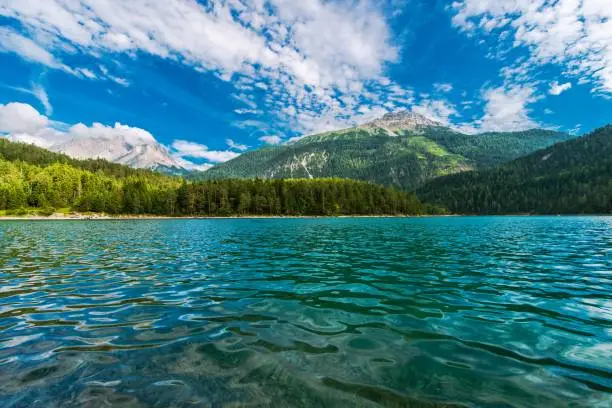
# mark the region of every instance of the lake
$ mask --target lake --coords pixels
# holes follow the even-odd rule
[[[125,407],[255,407],[454,406],[497,407],[612,406],[612,217],[444,217],[436,218],[242,219],[99,221],[0,221],[0,407],[114,406]]]

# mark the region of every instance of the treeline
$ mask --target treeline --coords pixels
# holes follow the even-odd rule
[[[424,207],[414,194],[402,192],[365,182],[346,179],[329,178],[319,179],[254,179],[240,180],[236,179],[183,183],[178,190],[178,209],[183,214],[224,215],[244,215],[248,214],[267,215],[350,215],[421,214],[431,210]]]
[[[0,159],[0,209],[19,214],[28,208],[38,208],[44,213],[50,213],[57,209],[67,209],[84,212],[102,212],[112,214],[145,214],[181,216],[282,215],[329,215],[422,214],[426,209],[414,195],[363,182],[343,179],[287,180],[220,180],[196,182],[189,182],[177,177],[164,176],[153,172],[143,172],[131,173],[127,170],[114,176],[117,171],[110,167],[93,172],[65,163],[58,162],[42,165],[35,165],[21,160],[11,161]]]
[[[506,214],[517,213],[550,214],[612,213],[612,126],[607,126],[583,137],[557,144],[489,171],[472,171],[436,179],[420,188],[417,193],[422,200],[443,206],[454,213],[471,214]]]
[[[26,163],[22,161],[10,162],[0,159],[0,210],[11,210],[15,212],[27,208],[37,208],[47,212],[57,209],[67,209],[83,211],[106,212],[116,214],[122,213],[137,214],[153,211],[160,214],[164,212],[176,198],[176,191],[180,185],[180,180],[155,174],[145,175],[131,175],[124,177],[107,176],[101,169],[95,173],[66,164],[56,163],[44,167]]]

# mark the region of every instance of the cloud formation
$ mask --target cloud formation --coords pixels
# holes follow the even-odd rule
[[[103,73],[97,74],[90,70],[65,67],[58,57],[67,51],[95,56],[105,53],[132,55],[147,54],[189,65],[199,71],[213,72],[223,80],[232,80],[239,88],[238,97],[248,103],[248,109],[239,109],[240,114],[270,114],[287,128],[308,133],[343,124],[354,124],[363,119],[362,108],[383,108],[387,111],[406,106],[408,92],[383,75],[385,66],[398,60],[399,50],[392,40],[392,32],[384,15],[372,0],[306,0],[297,2],[292,0],[263,0],[251,1],[231,0],[206,4],[191,0],[101,2],[96,0],[24,2],[0,0],[0,15],[19,21],[25,29],[25,34],[6,27],[0,33],[0,43],[4,49],[52,68],[63,69],[85,78],[103,77],[127,86],[126,80]],[[258,91],[266,90],[266,96],[255,98],[251,97]]]
[[[454,89],[453,88],[452,84],[448,83],[434,83],[433,85],[435,90],[439,92],[446,93],[450,92]]]
[[[198,143],[182,140],[175,140],[172,144],[172,152],[173,156],[181,158],[195,158],[204,159],[212,163],[218,163],[227,161],[239,156],[239,153],[229,150],[219,151],[209,150],[207,146]]]
[[[35,108],[28,104],[13,102],[5,105],[0,104],[0,133],[10,134],[13,133],[35,133],[47,127],[49,123],[49,121],[47,117],[39,113]]]
[[[48,116],[53,113],[53,108],[50,102],[46,91],[41,85],[33,83],[31,93],[38,99],[45,109],[45,114]]]
[[[557,81],[553,81],[550,86],[549,93],[549,94],[557,96],[564,92],[572,87],[572,84],[569,82],[561,84]]]
[[[489,89],[484,92],[484,99],[486,103],[484,116],[475,123],[478,131],[518,131],[531,129],[541,127],[541,125],[530,118],[530,112],[528,105],[536,101],[535,90],[529,87],[513,86],[515,87],[502,87]]]
[[[249,146],[235,142],[234,140],[228,138],[226,141],[227,146],[231,149],[237,150],[242,152],[247,150]]]
[[[119,137],[131,144],[156,144],[157,141],[150,132],[143,129],[122,124],[117,122],[113,126],[109,126],[99,123],[94,123],[90,126],[80,123],[70,126],[69,133],[72,138],[85,139],[112,140]]]
[[[263,136],[258,139],[266,144],[271,145],[277,145],[282,143],[282,139],[278,136],[274,135],[270,135],[266,136]]]
[[[0,27],[0,52],[12,52],[18,54],[24,59],[33,62],[39,63],[51,68],[58,69],[62,69],[65,67],[60,63],[58,62],[52,54],[29,38],[23,36],[13,30],[6,27]],[[2,9],[0,7],[0,13],[2,13]]]
[[[528,51],[529,55],[528,65],[536,66],[552,63],[562,66],[566,74],[576,77],[585,82],[593,84],[595,92],[612,94],[612,8],[609,0],[478,0],[460,0],[453,3],[452,7],[455,12],[453,23],[458,27],[472,34],[482,33],[488,35],[492,34],[501,39],[508,38],[510,47],[522,47]]]
[[[451,117],[460,115],[459,114],[454,106],[447,101],[443,100],[437,100],[423,99],[421,103],[412,107],[412,111],[440,123],[445,126],[451,126]]]
[[[459,93],[451,83],[426,84],[432,95],[423,96],[389,78],[389,66],[401,62],[401,45],[406,38],[396,37],[389,19],[393,18],[390,8],[407,7],[403,2],[367,0],[230,0],[207,2],[195,0],[131,1],[70,0],[22,1],[0,0],[0,15],[12,23],[0,29],[0,52],[16,53],[27,60],[89,80],[105,80],[126,87],[139,80],[126,73],[108,72],[122,68],[97,63],[86,68],[65,65],[84,56],[95,58],[107,56],[137,58],[150,55],[210,74],[233,85],[232,125],[256,135],[281,135],[285,140],[292,136],[344,128],[368,121],[389,111],[411,109],[449,125],[455,125],[461,120],[471,122],[465,128],[503,128],[506,117],[508,129],[537,124],[530,116],[529,107],[538,92],[557,95],[567,89],[569,81],[547,89],[549,82],[534,83],[532,74],[536,67],[551,64],[561,67],[563,77],[576,77],[578,83],[590,82],[597,93],[612,93],[612,11],[607,0],[456,0],[450,7],[453,25],[473,37],[482,37],[511,49],[522,49],[528,57],[518,59],[501,71],[501,81],[485,83],[479,100],[467,101],[475,109],[484,106],[485,113],[473,123],[449,99]],[[496,101],[499,95],[508,99],[514,113],[505,112]],[[42,93],[39,98],[51,115],[51,105],[44,102]],[[516,108],[518,95],[523,95],[521,109]],[[500,51],[490,54],[503,59],[506,54]],[[241,151],[245,149],[230,145],[230,150]]]

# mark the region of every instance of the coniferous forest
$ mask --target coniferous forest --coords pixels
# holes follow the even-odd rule
[[[134,170],[127,167],[99,160],[79,161],[32,146],[0,140],[0,209],[10,214],[19,214],[28,208],[38,208],[44,213],[53,213],[57,208],[83,212],[102,212],[112,214],[141,214],[183,216],[283,215],[343,215],[422,214],[426,210],[415,195],[360,181],[330,178],[309,180],[303,179],[275,180],[222,180],[189,182],[177,177],[168,176],[145,170]]]
[[[420,188],[417,192],[418,196],[426,202],[440,205],[454,213],[465,214],[514,214],[518,213],[553,214],[612,213],[612,124],[595,131],[588,135],[557,144],[491,170],[465,172],[436,179]]]

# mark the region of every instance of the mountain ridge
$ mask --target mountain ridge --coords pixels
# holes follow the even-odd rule
[[[464,171],[495,166],[572,137],[565,133],[539,129],[521,132],[487,132],[476,135],[468,135],[442,126],[438,123],[421,115],[410,112],[400,112],[387,115],[357,127],[306,136],[289,144],[267,147],[247,152],[234,159],[216,166],[193,177],[205,179],[240,178],[301,178],[340,177],[357,179],[412,191],[433,178]]]
[[[148,132],[138,132],[116,123],[114,133],[106,132],[106,127],[93,125],[95,132],[81,125],[74,125],[75,135],[55,136],[43,147],[51,151],[65,154],[76,159],[102,159],[136,168],[151,169],[165,174],[185,176],[196,179],[243,178],[313,178],[336,177],[351,178],[412,191],[433,178],[450,174],[498,165],[570,137],[566,134],[539,129],[522,132],[492,132],[469,135],[445,127],[439,122],[417,113],[405,110],[392,112],[355,127],[306,136],[287,144],[251,150],[234,159],[203,172],[194,172],[192,166],[187,166],[182,159],[174,157],[167,148],[159,143]],[[9,136],[10,140],[36,144],[35,140],[20,140],[18,134]]]
[[[183,163],[172,157],[168,149],[153,139],[134,137],[129,137],[123,134],[117,134],[110,136],[68,136],[49,141],[43,145],[31,139],[22,139],[22,134],[10,135],[9,141],[33,144],[53,152],[67,155],[75,159],[85,160],[90,159],[101,159],[135,168],[158,170],[175,169],[179,171],[187,170]]]
[[[399,111],[397,112],[390,112],[385,114],[381,117],[361,125],[358,125],[357,128],[366,129],[384,129],[393,132],[400,130],[404,131],[409,130],[418,130],[419,128],[430,127],[444,127],[440,122],[431,119],[421,114],[409,111]]]

